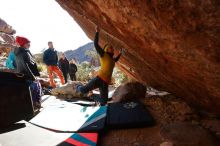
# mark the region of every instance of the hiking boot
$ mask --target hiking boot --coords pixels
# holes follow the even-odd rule
[[[53,95],[51,93],[51,89],[44,89],[42,90],[43,94],[44,95]]]

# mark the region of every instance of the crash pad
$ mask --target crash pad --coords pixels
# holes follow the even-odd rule
[[[150,113],[141,102],[137,101],[128,101],[130,102],[116,103],[111,103],[108,105],[107,114],[107,126],[110,128],[134,128],[139,127],[150,126],[154,125],[154,120]]]
[[[63,142],[58,145],[59,146],[74,146],[72,145],[77,146],[96,146],[97,144],[98,137],[98,133],[74,133],[74,134]]]
[[[62,132],[91,131],[98,131],[103,129],[104,127],[106,115],[107,107],[105,106],[83,106],[69,102],[56,99],[49,99],[43,102],[42,104],[43,108],[38,115],[37,115],[29,121],[29,122],[38,126],[46,128],[52,130]]]
[[[9,127],[0,130],[0,145],[3,146],[41,146],[39,145],[46,146],[54,146],[59,144],[72,135],[74,134],[72,133],[56,133],[39,127],[29,123],[23,120],[18,123],[16,123],[13,125],[12,125]]]

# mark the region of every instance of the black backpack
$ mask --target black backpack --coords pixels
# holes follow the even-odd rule
[[[26,81],[27,80],[25,75],[21,74],[5,72],[0,72],[0,122],[0,127],[10,125],[14,123],[23,119],[27,119],[32,117],[34,113],[33,110],[31,95],[29,85]]]

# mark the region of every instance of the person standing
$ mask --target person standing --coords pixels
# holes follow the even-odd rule
[[[102,105],[104,105],[107,103],[108,97],[108,86],[111,82],[112,73],[116,62],[118,61],[121,55],[121,51],[117,57],[114,57],[114,50],[111,44],[106,44],[103,49],[100,47],[98,43],[99,39],[99,27],[96,27],[96,32],[94,41],[94,45],[97,52],[99,56],[100,60],[101,66],[98,72],[98,75],[89,81],[85,86],[79,85],[77,87],[77,92],[86,93],[94,89],[99,88],[100,92],[100,97],[98,102]]]
[[[71,60],[69,66],[69,74],[72,81],[76,81],[76,77],[77,67],[74,60]]]
[[[69,62],[66,57],[64,53],[62,53],[60,59],[59,60],[59,64],[58,62],[59,66],[59,67],[63,74],[65,81],[66,84],[67,82],[67,78],[68,80],[67,76],[69,71]]]
[[[11,70],[15,70],[16,66],[15,58],[14,49],[16,48],[13,48],[10,52],[6,61],[6,67]]]
[[[30,42],[27,38],[18,36],[16,38],[16,43],[20,46],[14,50],[16,66],[16,71],[19,73],[21,73],[27,76],[27,82],[30,86],[34,108],[40,108],[40,99],[42,94],[40,82],[36,79],[36,76],[40,76],[40,74],[38,70],[37,65],[34,58],[29,49],[30,47]]]
[[[16,43],[20,46],[14,50],[16,66],[16,70],[19,74],[20,73],[27,75],[30,80],[35,80],[35,76],[40,76],[40,74],[37,68],[37,65],[32,54],[31,53],[29,49],[30,47],[30,42],[27,38],[18,36],[16,38]]]
[[[43,57],[43,62],[47,65],[47,69],[49,74],[50,81],[50,85],[54,88],[56,87],[56,85],[53,78],[53,73],[56,73],[60,79],[62,85],[66,84],[65,83],[63,75],[58,66],[58,60],[57,51],[54,49],[53,44],[51,41],[47,43],[49,48],[44,52]]]

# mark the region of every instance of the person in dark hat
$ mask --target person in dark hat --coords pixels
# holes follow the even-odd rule
[[[72,59],[69,64],[69,72],[70,78],[72,81],[76,81],[76,77],[77,67],[75,61],[75,59]]]
[[[64,53],[62,53],[58,63],[59,67],[63,74],[65,81],[65,83],[67,83],[68,75],[67,77],[69,70],[69,62],[66,57]]]

